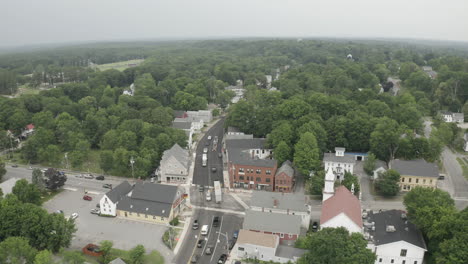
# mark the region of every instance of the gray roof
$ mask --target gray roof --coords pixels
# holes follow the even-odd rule
[[[402,217],[403,211],[399,210],[390,210],[377,213],[370,212],[368,216],[368,222],[375,222],[375,232],[370,228],[365,228],[373,238],[375,245],[381,245],[401,241],[405,241],[421,248],[426,249],[426,245],[422,235],[415,225],[411,223]],[[386,232],[387,226],[394,226],[396,230],[395,232]],[[369,226],[368,224],[364,224],[365,226]]]
[[[287,234],[300,234],[301,217],[297,215],[291,215],[256,211],[248,210],[246,213],[243,225],[243,229],[270,232],[280,233]]]
[[[131,191],[132,187],[128,181],[125,181],[115,187],[113,189],[106,193],[106,196],[114,203],[115,203],[120,200],[120,199]]]
[[[355,156],[355,155],[345,153],[344,156],[336,156],[335,153],[324,153],[323,161],[326,162],[335,162],[348,163],[352,163],[354,164],[356,159]]]
[[[176,143],[169,149],[163,152],[163,157],[162,155],[161,163],[165,163],[168,158],[173,157],[181,163],[184,167],[188,169],[189,165],[189,152],[181,147]]]
[[[307,212],[308,207],[304,206],[307,204],[307,198],[304,194],[296,193],[282,193],[276,192],[260,191],[254,190],[250,201],[252,207],[275,208],[275,202],[277,209],[286,210],[290,209],[296,211]]]
[[[243,134],[239,135],[232,135],[229,134],[225,135],[225,137],[226,143],[228,140],[232,140],[247,139],[253,139],[253,135],[251,134],[246,134],[248,135]]]
[[[266,139],[262,138],[253,138],[251,139],[232,139],[226,140],[226,146],[229,150],[234,148],[239,149],[263,149],[265,145],[266,141]]]
[[[127,264],[120,258],[116,258],[118,259],[115,259],[112,261],[107,264]]]
[[[143,214],[154,215],[164,217],[169,217],[172,205],[172,204],[156,202],[145,200],[133,199],[127,196],[124,196],[117,205],[117,209],[120,210]]]
[[[377,169],[381,167],[384,167],[382,168],[387,169],[387,165],[386,162],[380,160],[376,160],[375,165],[375,169]]]
[[[460,121],[464,120],[464,114],[462,113],[453,113],[453,119],[456,121]]]
[[[434,163],[429,163],[422,159],[416,160],[397,160],[392,161],[391,165],[391,169],[398,171],[402,175],[412,176],[435,177],[439,177],[439,171],[438,166]]]
[[[279,174],[284,172],[287,175],[291,177],[294,177],[294,169],[292,167],[292,163],[288,160],[284,162],[281,167],[277,170],[276,175],[280,175]]]
[[[176,118],[180,118],[185,116],[186,114],[186,112],[182,110],[173,110],[174,117]]]
[[[172,124],[172,127],[178,129],[191,129],[192,123],[190,122],[185,121],[177,122],[174,121]]]
[[[137,182],[134,187],[131,197],[133,199],[137,199],[149,201],[165,203],[172,204],[175,200],[178,189],[177,186],[158,184],[151,183],[145,182]]]
[[[248,150],[234,149],[229,149],[228,152],[229,161],[235,164],[244,165],[254,166],[259,167],[263,167],[274,168],[277,163],[277,161],[273,159],[256,159],[252,158],[250,153]]]
[[[295,248],[291,246],[279,245],[277,248],[275,255],[276,256],[289,259],[293,259],[302,257],[307,251],[307,250],[296,248]]]

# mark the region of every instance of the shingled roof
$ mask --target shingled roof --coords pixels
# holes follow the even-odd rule
[[[301,216],[295,215],[279,214],[275,213],[263,212],[248,210],[246,213],[245,218],[243,224],[243,228],[249,230],[268,232],[280,233],[287,234],[300,234]]]
[[[437,164],[433,163],[429,163],[422,159],[416,160],[400,160],[396,159],[391,164],[391,169],[398,171],[402,175],[411,176],[434,177],[439,177],[439,170]]]
[[[342,213],[344,213],[349,218],[357,225],[362,229],[362,222],[361,207],[360,202],[357,197],[350,192],[345,186],[341,186],[337,188],[335,194],[331,197],[323,202],[321,215],[320,220],[321,224],[325,223],[334,217]]]
[[[186,168],[188,168],[189,164],[189,156],[188,151],[182,148],[181,148],[177,143],[172,146],[172,148],[165,151],[163,153],[162,159],[160,163],[162,164],[166,162],[166,160],[170,158],[172,156],[177,160]]]
[[[278,175],[282,173],[284,173],[289,176],[292,177],[294,177],[294,169],[292,167],[292,163],[288,160],[284,162],[281,167],[277,170],[276,175]]]
[[[114,203],[115,203],[120,200],[120,199],[131,191],[132,187],[128,181],[125,181],[115,187],[113,189],[106,193],[106,196]]]

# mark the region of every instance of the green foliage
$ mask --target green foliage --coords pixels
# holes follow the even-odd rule
[[[308,235],[305,242],[301,243],[309,251],[299,259],[298,264],[304,264],[311,263],[318,264],[339,263],[362,264],[371,264],[375,262],[377,256],[369,249],[367,249],[367,242],[361,234],[357,233],[349,233],[345,228],[342,227],[338,228],[325,228],[315,233]]]
[[[64,264],[84,264],[86,260],[82,253],[78,251],[63,251],[61,255],[63,256],[63,260],[62,260]]]
[[[6,173],[7,171],[5,167],[5,163],[1,157],[0,158],[0,181],[1,181],[3,177]]]
[[[18,200],[24,203],[30,203],[38,205],[41,205],[41,193],[37,186],[34,184],[29,184],[27,180],[26,179],[22,179],[17,181],[15,185],[12,189],[12,193],[18,198]]]
[[[53,264],[57,262],[53,261],[53,257],[52,253],[48,250],[43,250],[39,252],[38,252],[34,260],[34,264]]]
[[[301,173],[308,176],[311,170],[317,170],[320,165],[319,155],[319,151],[316,139],[314,135],[310,132],[306,132],[301,136],[299,140],[296,144],[295,147],[294,159],[294,163],[298,168]]]
[[[16,237],[12,236],[7,238],[0,243],[0,263],[23,264],[23,263],[28,264],[33,264],[36,253],[36,250],[28,244],[28,240],[22,237]]]
[[[179,218],[177,217],[174,218],[168,223],[173,226],[177,226],[179,223]]]
[[[322,195],[323,187],[324,189],[325,179],[325,171],[321,170],[317,172],[306,182],[306,184],[308,192],[309,193],[313,195]]]
[[[48,168],[44,174],[44,178],[45,186],[48,190],[53,191],[55,191],[60,188],[64,185],[67,179],[66,175],[61,173],[57,170],[53,168]]]
[[[401,130],[397,122],[387,117],[385,117],[379,120],[374,131],[371,133],[370,142],[371,151],[375,154],[377,158],[388,162],[389,161],[394,159],[396,151],[398,150],[399,145],[399,141],[401,133]]]
[[[397,171],[390,169],[382,173],[381,177],[376,180],[375,183],[376,188],[380,194],[384,195],[385,196],[394,196],[398,194],[400,189],[399,185],[398,184],[400,181],[400,175]]]
[[[137,245],[137,246],[130,250],[129,255],[130,260],[130,264],[142,264],[144,263],[145,249],[143,245]]]
[[[291,158],[291,149],[287,143],[283,141],[281,141],[274,149],[273,155],[275,159],[278,163],[280,167],[282,163],[289,159]]]
[[[367,158],[364,162],[363,167],[364,171],[370,176],[373,175],[373,172],[376,168],[376,158],[374,154],[370,152]]]
[[[107,262],[111,261],[110,257],[111,250],[113,247],[113,242],[108,240],[104,240],[100,242],[100,249],[102,253],[101,257],[101,261],[104,263],[109,263]]]
[[[344,178],[342,182],[341,181],[341,185],[345,186],[347,189],[351,191],[352,189],[353,184],[354,186],[354,194],[358,196],[359,196],[360,190],[360,186],[358,177],[347,171],[346,171],[344,175]]]

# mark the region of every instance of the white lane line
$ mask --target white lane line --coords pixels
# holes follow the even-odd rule
[[[68,187],[64,187],[63,189],[71,191],[77,191],[77,189],[75,188]]]
[[[210,264],[213,260],[214,254],[216,251],[216,250],[218,243],[220,235],[220,233],[222,232],[218,232],[218,236],[216,242],[215,247],[213,251],[212,256],[210,260]],[[221,231],[222,229],[223,217],[222,215],[221,220],[220,228],[219,230]]]
[[[99,192],[89,191],[86,193],[91,194],[99,195],[102,193]]]

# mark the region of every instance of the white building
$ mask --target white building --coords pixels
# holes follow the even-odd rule
[[[378,179],[380,176],[382,174],[387,171],[387,166],[385,162],[383,161],[378,160],[377,162],[376,160],[376,165],[372,176],[374,180]]]
[[[208,123],[212,121],[212,112],[209,110],[200,110],[196,111],[187,111],[187,117],[192,118],[193,118],[196,120],[201,120],[205,123]]]
[[[252,194],[250,207],[252,211],[271,212],[269,213],[283,214],[296,215],[301,216],[301,227],[308,229],[310,222],[310,217],[311,207],[308,203],[308,198],[304,194],[294,193],[283,193],[262,191],[258,191],[254,190]]]
[[[340,186],[336,191],[336,193],[331,197],[323,201],[321,215],[320,220],[320,224],[321,228],[331,227],[332,228],[343,227],[347,229],[350,233],[355,232],[362,233],[362,222],[361,207],[360,202],[355,195],[350,192],[345,186]]]
[[[241,229],[239,232],[239,236],[236,244],[237,258],[244,259],[255,259],[263,261],[270,261],[282,263],[295,262],[305,253],[305,250],[298,249],[291,247],[283,246],[279,244],[279,239],[277,235],[268,234]]]
[[[204,123],[203,119],[196,117],[188,117],[184,118],[175,118],[173,122],[173,124],[180,123],[191,123],[191,128],[196,131],[198,132],[203,128],[204,124]]]
[[[245,96],[244,95],[245,90],[242,85],[242,84],[236,86],[231,86],[225,87],[225,90],[229,90],[234,92],[235,94],[235,96],[231,99],[231,103],[236,103]]]
[[[330,167],[326,172],[325,178],[325,182],[323,192],[323,197],[322,201],[324,201],[328,199],[334,195],[334,191],[335,175]]]
[[[163,152],[163,155],[160,163],[160,167],[157,169],[155,173],[158,178],[158,181],[165,183],[171,182],[184,183],[187,179],[190,166],[190,162],[188,150],[181,148],[178,144],[174,144],[172,148],[167,150]]]
[[[128,182],[129,181],[125,181],[120,184],[114,188],[112,189],[103,196],[100,201],[100,206],[101,214],[105,215],[116,216],[116,212],[117,204],[121,201],[123,197],[131,191],[132,187]]]
[[[335,153],[324,153],[323,161],[325,166],[325,171],[332,170],[336,177],[336,180],[343,180],[345,171],[353,173],[354,167],[356,160],[356,155],[350,154],[345,153],[345,148],[335,147]]]
[[[364,223],[365,229],[365,236],[369,241],[368,247],[377,255],[376,264],[389,264],[394,263],[398,264],[402,263],[407,264],[423,264],[424,255],[427,250],[426,244],[420,231],[413,224],[408,221],[404,212],[399,210],[390,210],[377,213],[369,212],[367,221]]]
[[[448,111],[440,111],[440,114],[443,120],[448,123],[464,123],[464,114],[462,113],[456,113]]]

